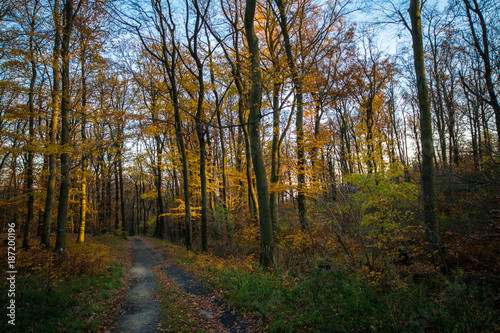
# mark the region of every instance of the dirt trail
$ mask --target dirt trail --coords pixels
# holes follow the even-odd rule
[[[155,283],[152,266],[160,264],[153,251],[138,238],[133,237],[131,245],[132,255],[132,265],[130,269],[131,279],[131,288],[126,298],[127,303],[125,307],[125,311],[119,318],[117,327],[112,332],[162,332],[157,328],[161,321],[161,316],[160,305],[154,296],[155,290]]]
[[[126,298],[127,303],[124,308],[124,312],[118,319],[118,324],[113,331],[114,333],[127,332],[165,332],[162,328],[161,307],[158,301],[156,283],[160,283],[160,287],[179,292],[182,302],[192,309],[194,314],[192,330],[202,329],[208,332],[264,332],[261,324],[250,324],[240,314],[223,302],[221,297],[211,292],[193,276],[176,265],[161,248],[145,237],[131,237],[132,262],[130,272],[131,288]],[[157,278],[155,283],[155,273]]]

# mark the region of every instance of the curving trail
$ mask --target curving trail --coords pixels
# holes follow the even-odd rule
[[[131,261],[130,275],[131,287],[126,297],[126,304],[123,309],[122,315],[118,318],[114,333],[129,332],[136,333],[146,333],[163,332],[167,330],[162,323],[162,309],[157,292],[158,286],[165,290],[172,290],[177,296],[180,302],[190,310],[191,314],[190,318],[192,326],[189,330],[221,333],[264,332],[264,323],[260,320],[252,323],[237,311],[225,303],[221,296],[209,290],[198,280],[192,275],[175,264],[160,247],[154,244],[146,237],[130,237],[131,243]],[[171,320],[166,318],[167,323]],[[179,329],[184,330],[185,326]]]

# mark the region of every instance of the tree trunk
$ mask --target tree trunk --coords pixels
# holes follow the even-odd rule
[[[24,228],[23,248],[30,248],[31,229],[34,219],[34,204],[33,181],[33,159],[34,151],[33,153],[34,143],[33,144],[34,136],[34,89],[37,75],[35,58],[34,53],[34,49],[35,17],[33,16],[30,21],[29,52],[31,68],[31,77],[30,86],[28,94],[29,129],[27,147],[27,166],[26,170],[27,174],[26,183],[26,191],[28,196],[27,205],[27,219]]]
[[[437,216],[436,211],[436,200],[434,180],[434,172],[433,161],[434,151],[433,147],[432,126],[429,98],[424,62],[424,56],[421,26],[421,19],[420,0],[411,0],[409,10],[411,22],[411,31],[413,43],[414,62],[420,111],[421,140],[422,150],[422,167],[421,174],[423,195],[424,215],[426,227],[426,233],[427,241],[437,248],[441,246],[440,241]]]
[[[259,219],[258,213],[259,209],[257,195],[254,188],[251,169],[252,157],[252,148],[249,136],[249,128],[245,125],[242,126],[243,137],[245,145],[246,169],[247,183],[247,187],[248,201],[249,209],[253,217],[257,220]],[[244,112],[240,112],[240,122],[245,124]],[[241,104],[241,110],[243,110],[243,104]]]
[[[62,91],[61,114],[61,123],[62,127],[61,134],[61,146],[63,150],[61,154],[61,181],[58,210],[56,239],[55,250],[57,251],[61,250],[64,251],[66,246],[66,232],[69,194],[71,185],[70,170],[70,157],[69,152],[70,146],[70,125],[69,121],[70,103],[70,43],[74,17],[73,10],[73,0],[66,0],[64,8],[64,16],[65,20],[62,31],[62,46],[61,50],[62,66]]]
[[[277,188],[279,184],[280,164],[280,119],[281,109],[279,103],[279,95],[281,84],[279,83],[274,83],[273,88],[273,131],[272,140],[271,163],[271,174],[270,178],[271,184],[270,203],[271,217],[273,230],[278,230],[278,193]]]
[[[196,17],[192,35],[188,37],[188,48],[191,56],[196,63],[197,73],[194,74],[198,82],[197,108],[196,115],[196,131],[199,144],[199,164],[201,195],[201,229],[202,251],[208,252],[207,221],[207,187],[206,164],[206,130],[205,125],[202,120],[203,114],[203,108],[205,88],[204,81],[203,64],[198,55],[198,39],[202,24],[201,14],[198,6],[198,2],[194,0],[194,5],[196,8]]]
[[[249,135],[251,146],[252,158],[257,185],[260,225],[261,247],[261,253],[260,262],[263,267],[272,267],[274,263],[273,236],[269,201],[269,195],[265,165],[262,154],[260,136],[260,113],[262,93],[261,81],[260,54],[258,42],[258,38],[255,32],[254,24],[256,0],[247,0],[246,4],[244,25],[251,59],[251,87],[249,109]]]
[[[122,154],[123,144],[121,141],[120,144],[118,155],[118,171],[119,181],[120,201],[121,221],[121,225],[122,231],[127,231],[128,233],[128,225],[126,220],[125,201],[124,190],[123,171],[123,167]],[[122,138],[122,133],[120,133],[120,138]]]
[[[192,250],[192,233],[191,210],[190,202],[189,179],[189,164],[186,151],[183,134],[179,107],[178,104],[178,99],[177,88],[174,82],[171,86],[174,86],[172,93],[174,108],[175,129],[177,141],[177,145],[181,154],[182,169],[183,179],[184,199],[185,207],[185,215],[184,219],[186,231],[185,238],[185,245],[188,250]],[[175,72],[171,72],[172,78],[174,80]]]
[[[113,165],[114,169],[115,187],[114,185],[115,194],[114,192],[115,198],[115,205],[114,209],[115,225],[114,227],[115,231],[121,230],[120,229],[120,202],[119,179],[118,164],[116,156]]]
[[[77,243],[84,243],[86,217],[87,203],[86,195],[87,197],[86,174],[87,164],[87,160],[86,156],[82,156],[82,163],[81,167],[82,171],[81,188],[81,197],[80,201],[81,205],[80,212],[80,226],[77,241]],[[87,94],[86,78],[85,67],[85,51],[83,51],[81,62],[82,98],[82,116],[81,133],[81,137],[82,143],[85,143],[87,138],[86,135],[86,116]]]
[[[157,210],[157,215],[155,229],[153,235],[155,237],[162,239],[164,238],[164,215],[163,217],[164,211],[163,205],[162,186],[162,147],[160,137],[157,135],[155,135],[156,149],[157,160],[156,167],[156,184],[157,198],[156,202]]]
[[[296,141],[297,145],[298,185],[298,193],[297,198],[300,224],[302,231],[308,228],[306,195],[305,197],[306,187],[305,165],[306,167],[305,155],[303,121],[304,114],[303,103],[302,81],[296,68],[295,61],[293,57],[292,48],[289,35],[283,0],[276,0],[279,9],[280,25],[282,31],[289,68],[291,72],[296,94],[295,98],[297,106],[296,121]]]
[[[53,17],[55,28],[53,55],[52,64],[53,79],[52,96],[52,112],[49,136],[50,137],[48,146],[49,170],[49,174],[47,180],[46,198],[42,226],[41,243],[48,248],[50,245],[50,235],[53,209],[55,200],[57,159],[56,160],[57,135],[58,121],[60,110],[60,72],[59,61],[61,54],[60,48],[61,28],[59,5],[59,0],[54,1]]]

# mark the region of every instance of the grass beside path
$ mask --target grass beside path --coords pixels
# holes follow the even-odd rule
[[[67,242],[67,249],[64,254],[57,254],[51,249],[42,249],[33,238],[34,246],[28,250],[18,249],[16,261],[17,274],[16,281],[16,326],[8,325],[4,306],[0,320],[0,332],[35,332],[39,333],[68,332],[102,332],[108,330],[119,308],[118,304],[125,293],[123,286],[124,271],[129,257],[127,241],[113,235],[92,236],[88,235],[84,244],[76,244],[76,238],[69,236]],[[0,304],[7,304],[7,294],[2,292],[0,296]],[[0,258],[6,258],[6,247],[1,247]],[[5,279],[2,283],[5,288]]]
[[[379,272],[364,272],[338,267],[333,267],[327,270],[318,269],[293,275],[277,270],[268,272],[260,268],[253,257],[225,259],[207,254],[194,254],[181,247],[158,241],[156,242],[165,246],[169,254],[179,266],[191,271],[213,289],[221,291],[232,304],[248,312],[259,313],[266,325],[269,332],[343,332],[351,331],[416,332],[500,332],[500,312],[498,306],[498,292],[477,284],[465,283],[460,271],[453,276],[432,275],[421,281],[410,275],[406,277]]]

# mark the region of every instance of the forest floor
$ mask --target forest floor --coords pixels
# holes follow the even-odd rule
[[[196,278],[175,264],[162,248],[147,237],[129,237],[129,244],[131,252],[131,264],[128,274],[128,281],[130,288],[120,315],[117,320],[117,326],[111,331],[118,332],[225,332],[264,332],[263,323],[257,319],[240,313],[225,303],[221,294],[216,291],[209,290]]]

